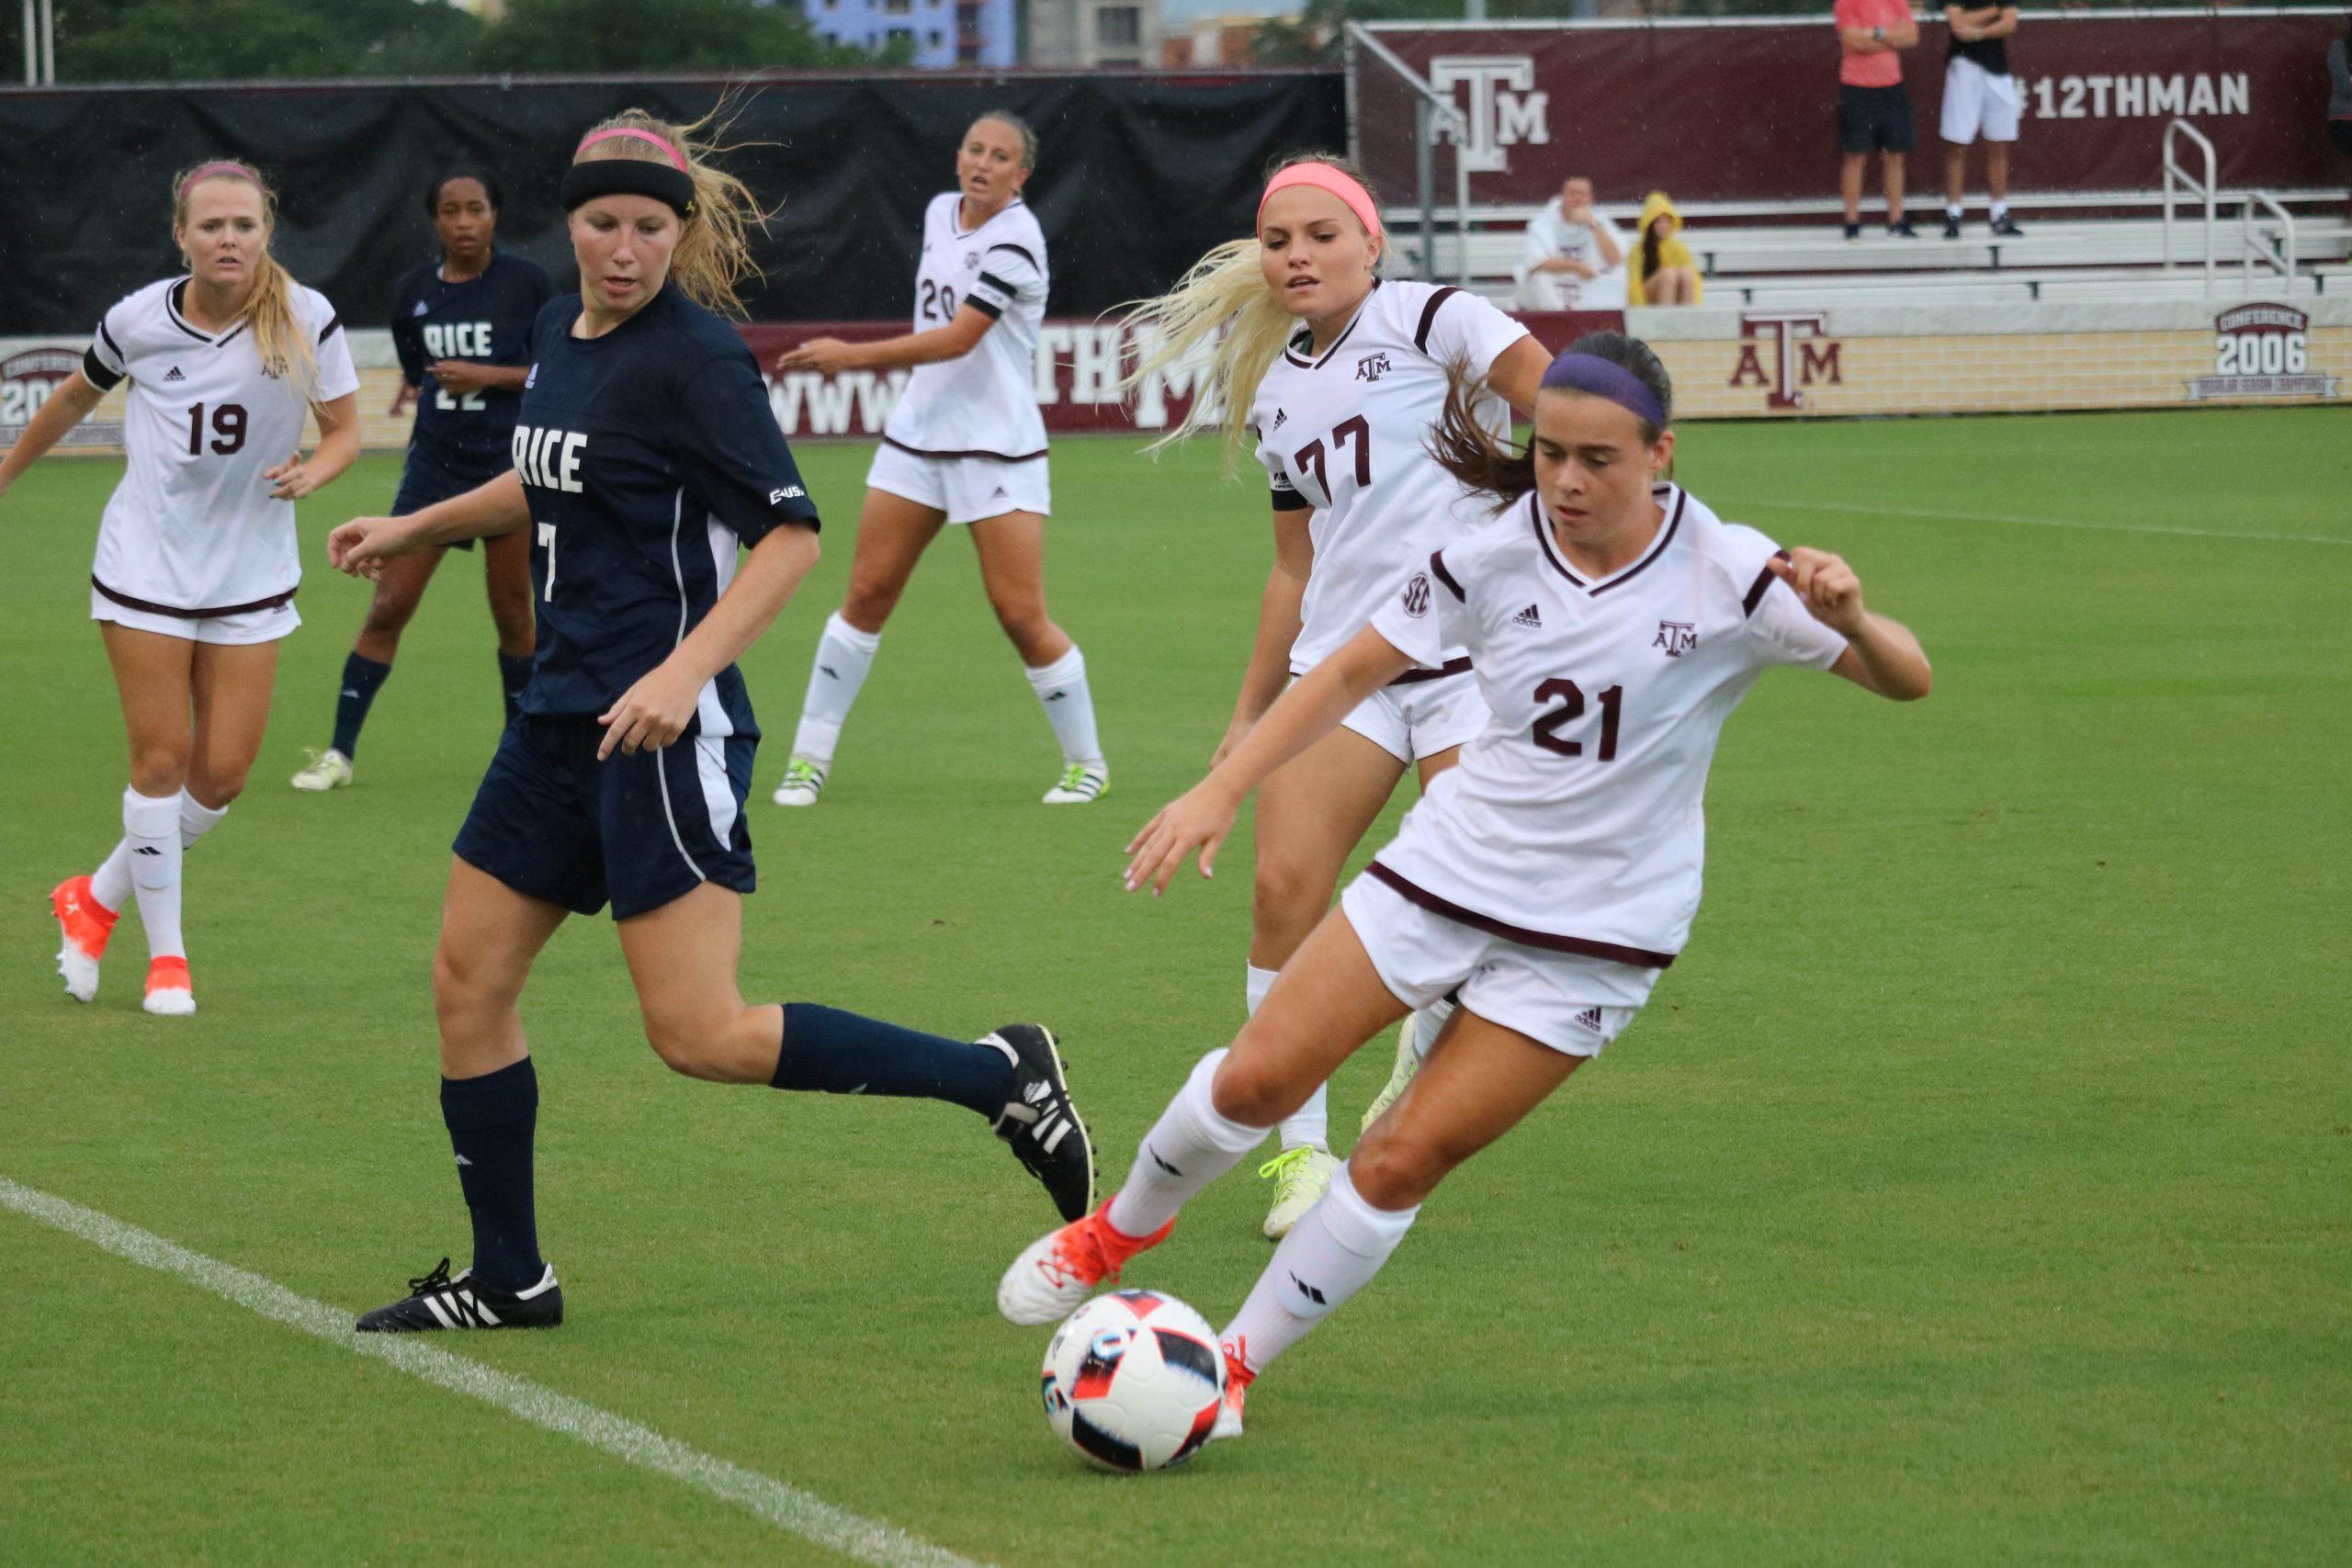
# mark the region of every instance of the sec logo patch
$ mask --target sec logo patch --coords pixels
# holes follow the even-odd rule
[[[1431,590],[1430,579],[1426,573],[1417,573],[1407,583],[1402,595],[1402,606],[1406,614],[1412,618],[1421,618],[1428,613],[1431,600]]]

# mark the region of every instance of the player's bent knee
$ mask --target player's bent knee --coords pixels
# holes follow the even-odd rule
[[[1244,1037],[1219,1066],[1211,1084],[1211,1101],[1218,1115],[1247,1127],[1271,1127],[1295,1111],[1312,1095],[1314,1085],[1293,1085],[1269,1058],[1271,1053],[1250,1049],[1246,1027]]]
[[[134,746],[130,758],[130,786],[138,793],[151,798],[160,798],[175,794],[183,787],[188,773],[189,752],[186,745],[157,744]]]
[[[1457,1164],[1430,1141],[1376,1123],[1349,1157],[1350,1177],[1361,1195],[1376,1209],[1400,1210],[1418,1206]]]
[[[642,1018],[647,1042],[666,1066],[683,1076],[707,1081],[732,1082],[739,1075],[731,1070],[732,1054],[728,1048],[727,1032],[718,1021],[700,1015],[666,1015],[649,1012]]]

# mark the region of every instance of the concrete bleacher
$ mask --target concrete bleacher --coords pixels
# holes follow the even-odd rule
[[[1848,304],[2000,304],[2019,302],[2190,299],[2205,295],[2205,227],[2201,211],[2176,215],[2171,270],[2165,270],[2163,218],[2123,210],[2153,204],[2145,195],[2080,202],[2065,218],[2039,217],[2019,203],[2020,238],[1992,237],[1977,204],[1959,240],[1942,239],[1940,201],[1913,207],[1920,239],[1888,238],[1881,222],[1867,223],[1860,240],[1843,239],[1833,206],[1826,214],[1775,212],[1802,221],[1757,222],[1754,208],[1713,216],[1689,210],[1682,238],[1702,265],[1708,305],[1806,309]],[[2244,235],[2233,209],[2214,225],[2215,294],[2297,297],[2352,294],[2352,231],[2340,192],[2295,192],[2295,274],[2290,279],[2258,263],[2248,276],[2240,265]],[[1508,301],[1522,242],[1523,213],[1474,209],[1467,243],[1467,286],[1499,301]],[[1463,238],[1441,220],[1434,240],[1436,276],[1453,281],[1461,267]],[[1400,221],[1394,231],[1401,270],[1419,275],[1419,236]],[[2275,255],[2281,248],[2278,224],[2257,222],[2256,232]],[[1638,214],[1604,206],[1603,210],[1630,236]],[[2085,218],[2072,212],[2105,206],[2118,209],[2115,216]]]

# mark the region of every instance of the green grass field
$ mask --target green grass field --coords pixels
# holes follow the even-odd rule
[[[574,920],[548,949],[523,1004],[541,1072],[540,1226],[572,1314],[559,1333],[456,1339],[450,1348],[969,1557],[1002,1562],[2236,1563],[2338,1561],[2352,1517],[2352,968],[2345,958],[2352,840],[2352,419],[2341,410],[1688,428],[1679,476],[1726,514],[1852,558],[1875,606],[1916,626],[1938,667],[1934,698],[1903,708],[1794,671],[1769,676],[1724,735],[1713,789],[1709,896],[1689,953],[1623,1041],[1438,1195],[1385,1276],[1253,1391],[1250,1436],[1157,1479],[1093,1474],[1047,1436],[1034,1381],[1045,1337],[996,1317],[997,1273],[1051,1218],[1041,1195],[970,1116],[937,1106],[720,1090],[672,1077],[645,1047],[608,922]],[[0,1171],[345,1310],[385,1301],[468,1234],[436,1105],[428,970],[448,844],[496,738],[495,668],[476,564],[452,556],[375,710],[350,792],[297,797],[283,782],[325,734],[364,590],[313,565],[253,787],[190,862],[187,929],[202,1015],[155,1021],[138,1010],[142,939],[127,920],[96,1006],[74,1006],[51,977],[50,886],[94,865],[118,834],[122,731],[83,584],[112,464],[52,459],[0,502],[6,756],[0,762]],[[827,1001],[962,1035],[1029,1016],[1060,1029],[1112,1181],[1191,1063],[1239,1022],[1249,859],[1157,903],[1118,892],[1124,838],[1204,763],[1228,713],[1268,550],[1259,487],[1221,485],[1205,451],[1151,468],[1118,441],[1057,447],[1052,603],[1088,653],[1116,783],[1100,808],[1038,808],[1058,758],[958,538],[943,539],[892,626],[820,810],[769,807],[817,629],[844,581],[865,449],[801,454],[833,526],[820,570],[745,666],[770,736],[752,817],[763,886],[747,908],[746,994]],[[738,1507],[277,1324],[0,1207],[0,1562],[388,1563],[458,1548],[470,1560],[612,1563],[840,1562]],[[1263,1263],[1261,1186],[1237,1172],[1128,1276],[1227,1316]],[[397,464],[377,457],[303,510],[311,560],[329,523],[389,502]],[[1334,1083],[1334,1128],[1348,1128],[1387,1069],[1377,1042]]]

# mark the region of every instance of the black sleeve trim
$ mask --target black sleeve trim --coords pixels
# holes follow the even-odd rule
[[[1044,269],[1043,265],[1034,254],[1025,248],[1017,244],[1007,243],[1001,243],[990,246],[983,254],[991,254],[997,251],[1008,251],[1019,255],[1029,262],[1031,265],[1042,273]]]
[[[112,337],[102,316],[97,328],[98,335],[117,359],[127,362],[127,357]]]
[[[124,374],[108,368],[98,357],[94,346],[85,352],[82,367],[82,374],[98,391],[105,392],[119,385],[125,378]]]
[[[1438,289],[1427,301],[1419,321],[1415,336],[1415,346],[1417,351],[1426,354],[1429,336],[1432,329],[1436,314],[1448,299],[1462,292],[1458,288],[1448,286]]]
[[[1775,579],[1776,575],[1768,562],[1747,592],[1743,601],[1743,617],[1750,617]],[[1775,550],[1772,559],[1787,561],[1792,558],[1786,549]]]
[[[1001,308],[990,301],[974,295],[967,295],[963,301],[964,305],[980,312],[994,321],[1001,319]]]
[[[992,288],[1009,296],[1018,296],[1018,288],[997,276],[984,270],[978,275],[977,282],[980,285]]]
[[[1442,551],[1432,551],[1429,563],[1433,575],[1456,599],[1458,603],[1466,603],[1466,596],[1464,590],[1443,561]]]
[[[1311,501],[1295,490],[1282,488],[1273,488],[1270,490],[1272,508],[1277,512],[1291,512],[1313,509]]]
[[[317,342],[322,344],[332,335],[342,329],[342,325],[339,315],[333,316],[325,327],[321,330]]]

